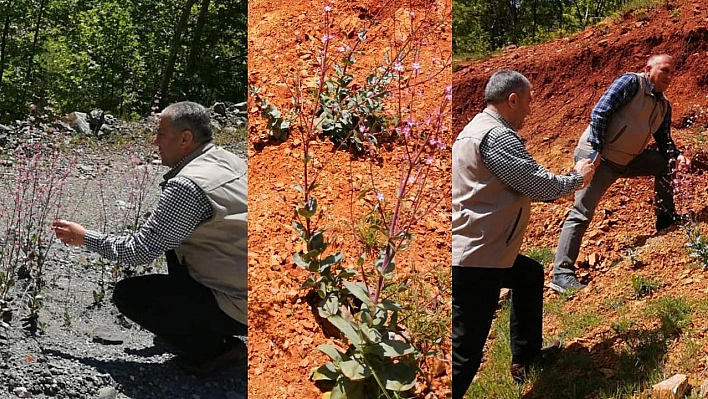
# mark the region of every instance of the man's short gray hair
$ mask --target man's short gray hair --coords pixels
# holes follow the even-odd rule
[[[210,118],[208,110],[198,103],[187,101],[174,103],[165,108],[162,112],[161,117],[170,117],[170,123],[171,127],[178,131],[189,130],[193,133],[194,141],[201,145],[212,140],[212,134]]]
[[[531,84],[527,78],[519,72],[512,70],[500,70],[493,74],[490,78],[485,88],[485,102],[493,104],[498,104],[506,101],[511,93],[519,93],[531,88]]]

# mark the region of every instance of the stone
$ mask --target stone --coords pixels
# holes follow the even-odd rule
[[[104,326],[99,326],[94,329],[92,333],[92,337],[93,341],[102,344],[111,345],[115,345],[122,344],[124,341],[122,334],[115,332]]]
[[[224,103],[220,102],[213,104],[213,111],[217,114],[224,116],[226,115],[226,107]]]
[[[689,386],[687,376],[683,374],[677,374],[655,385],[654,384],[651,399],[679,399],[684,397]]]
[[[75,130],[77,134],[87,136],[91,134],[91,130],[88,122],[86,113],[78,112],[71,112],[67,117],[67,121],[70,127]]]
[[[115,388],[111,387],[104,387],[98,390],[98,399],[115,399],[117,396],[117,392]]]
[[[18,387],[14,389],[13,392],[17,397],[22,398],[27,398],[31,396],[31,393],[24,387]]]

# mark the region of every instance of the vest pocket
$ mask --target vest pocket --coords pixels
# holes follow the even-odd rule
[[[618,140],[625,131],[627,129],[627,125],[625,125],[609,142],[609,143],[613,143]]]
[[[506,244],[510,244],[509,243],[514,235],[514,234],[517,229],[520,219],[522,215],[523,208],[520,208],[519,210],[516,218],[511,231],[506,241]]]

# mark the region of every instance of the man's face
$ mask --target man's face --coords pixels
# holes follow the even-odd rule
[[[658,58],[646,67],[645,71],[656,92],[663,92],[669,88],[675,70],[672,58],[668,57],[661,57]]]
[[[160,119],[157,133],[152,144],[158,147],[159,152],[163,165],[170,167],[175,166],[183,157],[181,145],[183,131],[176,131],[172,126],[170,116],[164,116]]]
[[[514,122],[512,122],[515,126],[517,130],[521,129],[523,125],[526,118],[531,112],[532,93],[530,88],[517,93]]]

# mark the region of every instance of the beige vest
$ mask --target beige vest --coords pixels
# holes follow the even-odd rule
[[[212,218],[196,227],[192,234],[174,250],[181,264],[185,265],[193,279],[211,289],[221,310],[242,324],[247,324],[247,166],[246,161],[219,147],[208,144],[195,151],[200,153],[180,169],[176,176],[184,176],[200,187],[209,199],[214,213]]]
[[[609,117],[602,152],[602,157],[618,165],[625,166],[644,150],[651,137],[660,128],[670,104],[666,98],[657,99],[651,89],[644,74],[635,74],[639,77],[640,87],[636,94],[629,103],[619,109]],[[592,148],[588,141],[592,128],[590,124],[581,136],[578,147],[591,152]]]
[[[452,265],[458,266],[494,268],[511,268],[521,246],[530,215],[530,198],[510,187],[496,178],[484,165],[480,152],[481,141],[491,129],[498,126],[504,126],[502,122],[484,112],[477,115],[463,130],[458,136],[452,148]]]

